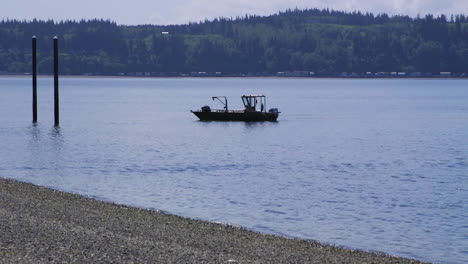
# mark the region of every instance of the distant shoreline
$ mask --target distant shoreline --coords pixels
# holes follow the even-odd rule
[[[98,79],[101,78],[129,79],[279,79],[279,80],[283,79],[287,80],[288,79],[319,80],[327,79],[346,80],[415,80],[468,80],[468,77],[290,77],[268,76],[199,76],[128,76],[106,75],[60,75],[60,78],[85,78],[89,79],[94,78]],[[30,78],[33,76],[30,74],[0,74],[0,78]],[[38,78],[53,78],[53,75],[38,75]]]
[[[93,262],[182,263],[367,263],[424,263],[420,261],[391,256],[383,253],[374,253],[341,248],[312,241],[298,240],[263,234],[232,226],[185,218],[168,214],[100,201],[74,194],[64,192],[0,177],[0,223],[0,258],[5,262],[35,263],[40,262]]]

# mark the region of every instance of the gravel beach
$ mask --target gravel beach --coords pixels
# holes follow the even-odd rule
[[[291,239],[253,232],[242,228],[190,219],[158,212],[109,203],[16,181],[0,178],[0,263],[94,263],[98,262],[131,263],[423,263],[419,261],[389,256],[384,254],[345,249],[322,244],[317,242]]]

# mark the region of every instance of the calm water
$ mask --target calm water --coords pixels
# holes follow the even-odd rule
[[[61,78],[61,127],[53,129],[52,78],[39,79],[39,125],[31,126],[31,81],[27,78],[0,78],[0,176],[7,177],[125,204],[161,210],[185,216],[240,225],[263,232],[322,241],[346,247],[385,252],[396,255],[443,263],[468,263],[468,80],[323,80],[301,79],[125,79]],[[200,122],[188,111],[211,103],[211,95],[227,95],[232,108],[241,108],[240,94],[263,93],[267,95],[267,108],[278,107],[282,113],[277,123]]]

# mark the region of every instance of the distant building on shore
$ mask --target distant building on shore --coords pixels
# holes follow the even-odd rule
[[[452,73],[450,72],[440,72],[440,77],[443,78],[448,78],[452,76]]]
[[[284,72],[277,72],[277,77],[313,77],[315,76],[315,72],[303,71],[286,71]]]

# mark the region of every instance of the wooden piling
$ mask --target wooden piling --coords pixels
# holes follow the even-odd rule
[[[56,35],[54,38],[54,90],[54,114],[55,126],[59,126],[59,78],[58,73],[59,75],[58,62],[58,55],[59,57],[58,50],[58,38]]]
[[[36,36],[33,36],[32,39],[32,87],[33,89],[32,94],[32,98],[33,118],[33,123],[37,123],[37,45]]]

